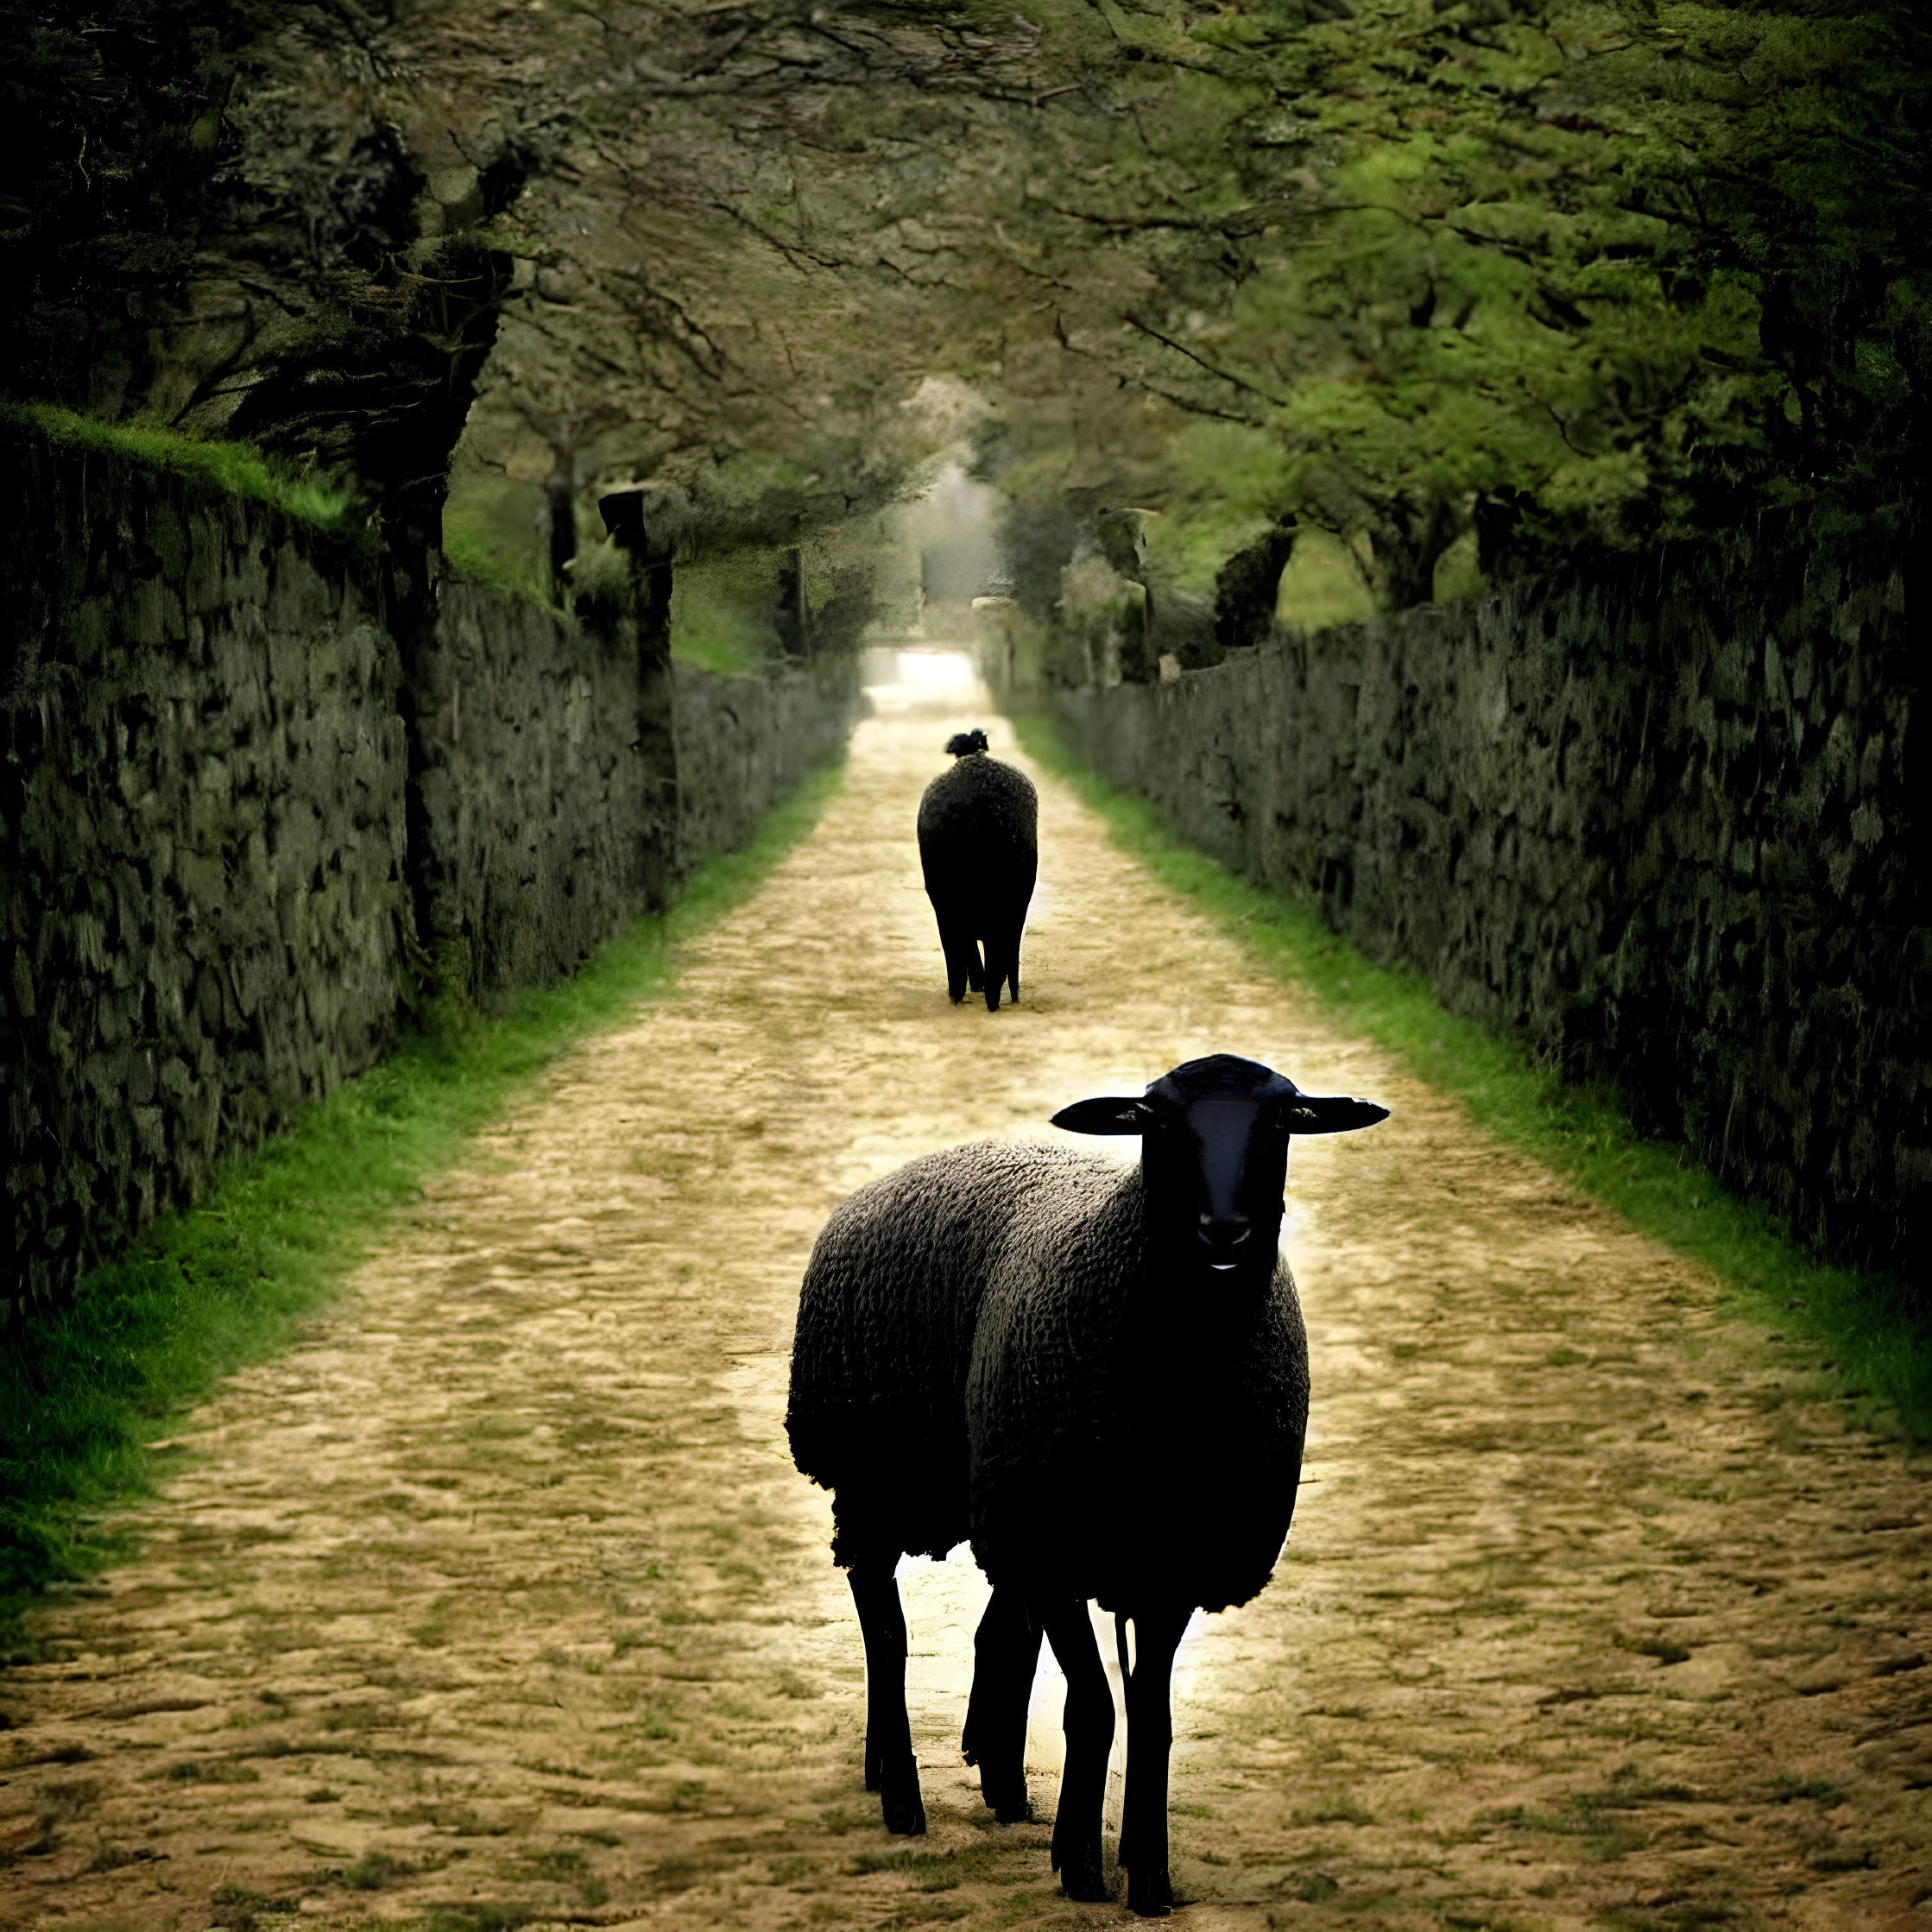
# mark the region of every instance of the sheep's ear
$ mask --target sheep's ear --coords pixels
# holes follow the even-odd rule
[[[1095,1097],[1072,1103],[1052,1116],[1050,1123],[1066,1131],[1089,1134],[1136,1134],[1143,1133],[1150,1114],[1143,1101],[1136,1097]]]
[[[1298,1094],[1283,1108],[1283,1123],[1291,1134],[1323,1134],[1350,1131],[1373,1126],[1389,1116],[1389,1109],[1377,1103],[1348,1096],[1319,1096]]]

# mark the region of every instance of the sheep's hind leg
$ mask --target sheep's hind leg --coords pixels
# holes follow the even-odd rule
[[[1107,1765],[1114,1730],[1114,1702],[1084,1602],[1071,1599],[1040,1607],[1046,1636],[1068,1683],[1064,1721],[1066,1743],[1065,1761],[1053,1831],[1051,1860],[1069,1898],[1099,1903],[1111,1897],[1102,1875],[1101,1832]]]
[[[1002,936],[988,936],[985,944],[985,975],[984,995],[988,1009],[992,1012],[998,1012],[1003,987],[1013,969],[1014,963]]]
[[[914,1835],[924,1834],[926,1825],[905,1698],[907,1632],[893,1561],[853,1566],[849,1579],[862,1633],[866,1657],[867,1712],[865,1780],[867,1788],[881,1792],[883,1823],[890,1833]]]
[[[942,920],[940,924],[940,938],[946,964],[949,997],[955,1005],[961,1003],[968,989],[978,992],[983,982],[977,944],[957,923]]]
[[[1170,1694],[1172,1661],[1191,1613],[1190,1609],[1165,1607],[1133,1613],[1134,1666],[1127,1682],[1127,1751],[1120,1860],[1128,1870],[1128,1905],[1137,1915],[1166,1916],[1175,1905],[1168,1866],[1168,1781],[1171,1738]]]
[[[982,1796],[1001,1823],[1026,1822],[1033,1817],[1024,1775],[1028,1707],[1043,1632],[1019,1594],[1010,1588],[994,1591],[975,1638],[975,1665],[961,1746],[966,1763],[980,1766]]]

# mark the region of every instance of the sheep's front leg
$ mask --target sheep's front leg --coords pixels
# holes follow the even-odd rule
[[[881,1792],[883,1822],[890,1833],[920,1835],[926,1827],[905,1698],[907,1631],[893,1563],[853,1566],[849,1579],[863,1637],[868,1692],[865,1772],[866,1788]]]
[[[1076,1599],[1041,1607],[1045,1634],[1068,1683],[1064,1712],[1065,1760],[1052,1840],[1051,1863],[1061,1872],[1064,1892],[1075,1900],[1096,1903],[1110,1897],[1102,1878],[1101,1833],[1107,1764],[1114,1731],[1114,1702],[1085,1604]]]
[[[1170,1697],[1171,1664],[1192,1611],[1162,1607],[1133,1612],[1134,1658],[1127,1684],[1127,1753],[1120,1859],[1128,1869],[1128,1905],[1140,1916],[1162,1916],[1171,1913],[1174,1902],[1169,1872],[1168,1828],[1168,1782],[1171,1734]]]
[[[1043,1632],[1018,1591],[995,1589],[975,1637],[975,1664],[962,1746],[966,1763],[980,1766],[983,1797],[1001,1823],[1026,1822],[1032,1815],[1026,1783],[1024,1765],[1028,1708]]]

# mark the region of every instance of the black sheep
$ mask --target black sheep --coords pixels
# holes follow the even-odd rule
[[[917,828],[925,888],[937,916],[952,1002],[960,1003],[967,989],[983,990],[988,1011],[998,1011],[1002,984],[1009,983],[1014,1001],[1020,994],[1020,951],[1026,915],[1037,877],[1038,795],[1032,783],[1015,767],[987,755],[988,740],[983,729],[956,734],[944,748],[957,761],[926,786],[919,805]]]
[[[1309,1395],[1305,1337],[1291,1278],[1278,1251],[1290,1137],[1371,1126],[1387,1110],[1358,1099],[1309,1096],[1260,1064],[1220,1054],[1177,1067],[1136,1098],[1088,1099],[1053,1116],[1075,1133],[1140,1134],[1142,1159],[1133,1168],[1063,1149],[980,1142],[928,1156],[857,1190],[835,1210],[816,1243],[803,1281],[786,1424],[798,1468],[834,1493],[834,1560],[847,1569],[865,1640],[868,1693],[865,1771],[891,1831],[919,1833],[925,1822],[904,1701],[906,1629],[893,1570],[902,1551],[938,1556],[968,1537],[994,1590],[975,1638],[975,1670],[962,1745],[1003,1822],[1031,1815],[1022,1767],[1028,1698],[1043,1632],[1066,1676],[1067,1752],[1051,1852],[1069,1897],[1102,1898],[1101,1808],[1114,1711],[1085,1604],[1092,1598],[1134,1628],[1137,1657],[1126,1689],[1130,1752],[1121,1847],[1133,1910],[1158,1916],[1171,1910],[1166,1812],[1171,1661],[1192,1612],[1243,1604],[1266,1584],[1286,1535],[1296,1495]]]

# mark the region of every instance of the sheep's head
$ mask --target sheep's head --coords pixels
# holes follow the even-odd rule
[[[952,756],[960,757],[975,753],[986,753],[988,749],[988,741],[984,729],[976,729],[956,734],[949,740],[944,748]]]
[[[1260,1064],[1226,1054],[1184,1063],[1148,1086],[1142,1098],[1104,1097],[1078,1102],[1054,1114],[1052,1124],[1079,1133],[1140,1134],[1151,1209],[1174,1236],[1192,1238],[1192,1253],[1215,1272],[1272,1269],[1282,1217],[1289,1140],[1295,1134],[1327,1133],[1367,1127],[1387,1117],[1387,1108],[1361,1099],[1304,1095],[1291,1081]]]

